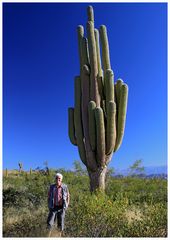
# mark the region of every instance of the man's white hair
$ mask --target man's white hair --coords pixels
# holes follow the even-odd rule
[[[60,177],[62,181],[63,178],[63,175],[60,173],[56,173],[55,178]]]

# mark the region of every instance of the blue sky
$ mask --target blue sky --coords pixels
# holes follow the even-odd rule
[[[67,109],[74,106],[74,77],[79,74],[79,66],[78,49],[76,27],[81,24],[85,26],[87,21],[86,10],[89,3],[53,3],[47,4],[39,3],[35,4],[27,3],[4,3],[3,8],[3,168],[13,169],[18,168],[18,162],[22,161],[25,169],[43,167],[44,161],[48,161],[49,167],[72,169],[74,161],[80,159],[77,148],[70,143],[68,136],[68,122]],[[126,125],[124,139],[120,148],[115,154],[109,166],[122,169],[126,168],[133,164],[135,160],[142,159],[145,166],[153,165],[158,166],[167,164],[167,3],[92,3],[95,14],[95,25],[98,29],[101,24],[107,25],[110,48],[111,65],[116,79],[121,78],[129,85],[129,94]]]

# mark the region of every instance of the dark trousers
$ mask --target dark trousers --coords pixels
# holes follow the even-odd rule
[[[64,230],[64,223],[65,213],[65,209],[64,209],[61,207],[57,207],[49,209],[49,212],[47,220],[47,225],[48,229],[51,229],[55,223],[57,219],[57,224],[58,228],[62,231]]]

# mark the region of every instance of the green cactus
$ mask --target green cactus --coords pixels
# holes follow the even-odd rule
[[[30,168],[30,176],[32,173],[32,168]]]
[[[124,84],[123,80],[119,79],[114,84],[114,74],[111,68],[109,49],[109,45],[106,26],[102,25],[98,31],[94,26],[94,14],[92,6],[89,6],[87,10],[88,19],[87,22],[87,39],[84,35],[84,29],[81,25],[77,27],[78,37],[79,54],[80,64],[80,76],[75,77],[75,104],[74,108],[69,108],[69,135],[71,143],[78,146],[80,157],[82,161],[86,166],[89,174],[91,191],[94,191],[98,189],[103,190],[105,189],[105,179],[108,163],[110,162],[114,152],[118,150],[122,142],[124,133],[127,107],[128,91],[128,86]],[[100,56],[100,45],[102,54]]]

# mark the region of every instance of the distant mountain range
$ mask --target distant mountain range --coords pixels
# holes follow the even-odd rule
[[[153,167],[155,166],[151,166],[149,167],[145,167],[145,173],[146,175],[155,174],[167,174],[168,173],[168,169],[167,166],[159,166],[155,167],[157,166]]]
[[[144,172],[141,172],[148,176],[149,175],[159,175],[163,174],[167,175],[168,173],[168,169],[166,165],[162,166],[150,166],[144,167]],[[119,170],[121,169],[116,169],[114,175],[120,175],[127,176],[129,173],[129,169],[125,169]],[[138,173],[137,171],[136,173]]]

